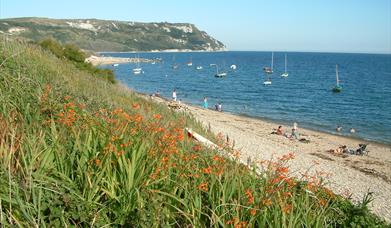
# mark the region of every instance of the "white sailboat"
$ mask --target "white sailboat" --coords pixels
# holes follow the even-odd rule
[[[227,76],[227,73],[225,72],[219,72],[219,69],[217,64],[210,64],[210,66],[216,66],[216,72],[215,77],[221,77],[219,78]]]
[[[338,65],[336,65],[336,86],[331,90],[334,92],[341,92],[342,90],[342,88],[339,84],[339,78],[338,69]]]
[[[193,65],[191,56],[190,59],[190,60],[191,61],[187,62],[187,66],[192,66]]]
[[[264,72],[268,74],[272,74],[273,72],[273,64],[274,56],[274,52],[272,52],[272,54],[271,67],[265,67],[263,68]]]
[[[285,71],[282,75],[281,73],[281,77],[288,77],[289,75],[287,72],[287,56],[285,53]]]
[[[175,54],[173,57],[173,62],[172,69],[177,69],[178,68],[178,64],[176,64],[175,59]]]
[[[263,83],[266,87],[266,85],[271,85],[272,83],[271,79],[270,78],[269,76]]]
[[[141,74],[143,72],[141,67],[140,66],[140,59],[138,55],[137,60],[137,67],[132,70],[133,72],[133,74]]]

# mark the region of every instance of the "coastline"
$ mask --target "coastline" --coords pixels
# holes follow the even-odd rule
[[[200,50],[182,49],[169,49],[165,50],[160,50],[142,51],[107,51],[95,52],[99,54],[118,53],[133,53],[131,54],[138,53],[189,53],[196,52],[194,53],[201,52],[224,52],[231,51],[227,49],[221,50]]]
[[[98,56],[92,55],[85,59],[85,62],[90,63],[95,66],[102,65],[118,64],[123,63],[134,63],[141,62],[148,63],[156,61],[156,60],[147,59],[143,58],[124,58],[120,57],[102,56]]]
[[[325,185],[335,193],[351,199],[355,203],[359,203],[368,192],[372,192],[374,200],[368,205],[372,212],[383,218],[389,223],[391,219],[391,199],[388,194],[391,190],[391,146],[383,143],[369,141],[341,135],[337,135],[301,127],[299,122],[299,132],[302,137],[307,139],[310,143],[304,143],[297,140],[291,140],[283,136],[270,133],[280,125],[285,129],[290,130],[292,126],[274,121],[240,115],[224,112],[220,112],[195,106],[190,104],[182,103],[185,112],[191,115],[203,124],[206,128],[210,127],[214,134],[220,133],[232,140],[235,149],[240,151],[240,161],[246,161],[250,160],[258,165],[265,160],[275,159],[292,151],[297,157],[289,162],[290,175],[302,180],[305,175],[319,175],[325,178]],[[368,143],[369,154],[362,156],[358,155],[336,154],[328,151],[343,145],[355,150],[359,143]],[[147,99],[151,99],[159,103],[168,104],[171,100],[159,97],[152,97],[146,94],[136,92],[123,85],[127,89]]]

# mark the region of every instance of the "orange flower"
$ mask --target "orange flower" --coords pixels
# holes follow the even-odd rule
[[[140,107],[140,105],[136,103],[133,103],[132,106],[134,109],[139,109]]]
[[[327,201],[323,199],[322,199],[320,199],[319,202],[320,205],[324,207],[325,205],[326,207]]]
[[[159,114],[154,114],[153,117],[158,120],[161,119],[162,116]]]
[[[101,160],[99,159],[95,159],[95,165],[98,166],[101,164]]]
[[[251,209],[250,212],[251,215],[254,216],[255,216],[257,212],[256,209]]]
[[[254,202],[254,198],[252,193],[250,189],[247,189],[245,193],[247,197],[247,200],[249,204],[253,204]]]
[[[203,169],[203,173],[207,174],[211,174],[212,170],[212,167],[210,166],[208,167]]]
[[[198,144],[194,146],[193,145],[192,150],[196,151],[200,151],[202,147],[200,147],[202,146]]]
[[[269,199],[264,199],[263,201],[262,199],[262,204],[266,205],[264,206],[268,206],[272,205],[272,201]]]
[[[292,193],[290,192],[283,192],[283,195],[286,197],[291,197],[292,195]]]
[[[278,167],[276,170],[276,172],[280,173],[284,173],[285,174],[289,172],[289,171],[288,167]]]
[[[293,207],[291,204],[286,204],[282,209],[284,213],[285,213],[289,214],[291,211]]]
[[[208,184],[203,182],[204,183],[201,183],[198,187],[198,189],[204,191],[208,191]]]
[[[281,161],[285,161],[293,159],[295,156],[295,154],[291,152],[285,155],[282,155],[284,156],[277,158]]]

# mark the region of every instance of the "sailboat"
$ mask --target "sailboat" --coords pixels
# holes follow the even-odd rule
[[[225,72],[219,72],[219,69],[217,64],[210,64],[210,66],[214,66],[212,65],[216,66],[216,72],[215,77],[221,77],[219,78],[224,77],[228,74]]]
[[[138,55],[137,60],[137,67],[132,70],[133,72],[133,74],[141,74],[142,72],[142,68],[140,66],[140,59]]]
[[[193,65],[191,56],[190,59],[190,60],[191,61],[187,62],[187,66],[192,66]]]
[[[271,85],[272,83],[272,82],[269,76],[267,78],[263,83],[266,87],[266,85]]]
[[[178,64],[176,64],[175,59],[175,54],[173,57],[173,62],[172,69],[177,69],[178,68]]]
[[[265,67],[263,68],[264,72],[268,74],[272,74],[273,72],[273,66],[274,52],[272,52],[272,54],[271,67]]]
[[[287,56],[285,53],[285,71],[282,75],[281,73],[281,77],[288,77],[289,74],[287,72]]]
[[[341,92],[342,90],[342,88],[339,84],[339,78],[338,69],[338,65],[336,65],[336,86],[331,90],[334,92]]]

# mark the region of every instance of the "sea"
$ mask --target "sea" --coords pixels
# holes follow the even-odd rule
[[[215,104],[221,102],[223,111],[290,125],[295,121],[302,127],[334,134],[349,136],[383,143],[391,144],[391,54],[314,53],[292,52],[274,52],[273,65],[273,74],[267,76],[263,71],[263,67],[271,67],[272,52],[254,52],[228,51],[226,52],[167,52],[145,53],[101,53],[105,56],[122,57],[136,57],[162,60],[156,64],[146,63],[140,63],[144,73],[137,75],[132,74],[132,69],[138,66],[133,63],[120,64],[116,67],[108,65],[102,67],[113,69],[117,80],[134,90],[142,93],[151,94],[158,92],[164,97],[170,99],[175,88],[178,98],[183,102],[202,107],[204,97],[208,98],[209,107],[214,108]],[[336,67],[337,63],[342,92],[335,94],[332,90],[336,83]],[[215,78],[217,66],[220,72],[227,72],[227,76],[222,78]],[[287,66],[288,78],[281,77],[285,67],[285,53],[287,57]],[[270,76],[271,85],[266,86],[262,83]],[[342,131],[336,132],[336,126],[342,126]],[[355,134],[349,133],[351,128],[355,129]],[[178,69],[173,69],[172,65],[178,65]],[[186,65],[191,61],[193,66]],[[196,69],[199,65],[203,69]]]

